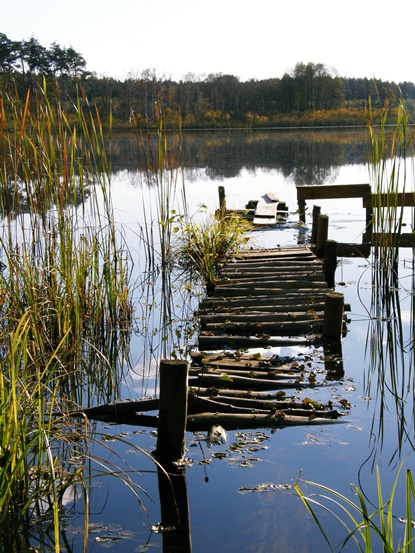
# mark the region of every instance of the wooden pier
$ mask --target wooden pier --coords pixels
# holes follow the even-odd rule
[[[307,246],[249,251],[226,263],[212,295],[205,298],[199,306],[198,315],[200,320],[199,349],[204,350],[249,348],[307,343],[324,334],[324,317],[328,302],[337,301],[339,296],[327,285],[323,263]],[[330,328],[337,324],[336,332],[338,338],[347,330],[343,318],[343,302],[330,322]]]

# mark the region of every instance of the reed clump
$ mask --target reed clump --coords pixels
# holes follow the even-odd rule
[[[200,212],[196,215],[194,220],[181,220],[180,225],[177,229],[177,238],[175,246],[175,260],[178,266],[185,270],[189,276],[197,278],[201,280],[209,293],[213,290],[221,269],[226,260],[233,256],[237,256],[241,249],[249,241],[248,234],[251,229],[250,223],[238,214],[231,213],[227,215],[219,213],[214,216],[209,215],[203,207]]]

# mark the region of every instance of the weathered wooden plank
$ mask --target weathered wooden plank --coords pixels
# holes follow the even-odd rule
[[[298,313],[303,313],[305,312],[310,315],[324,312],[324,304],[321,303],[316,306],[309,307],[305,309],[305,305],[289,306],[289,310],[287,309],[287,305],[283,306],[274,305],[267,305],[259,306],[255,305],[247,306],[230,307],[221,305],[217,307],[212,307],[208,309],[199,309],[197,313],[198,317],[210,316],[227,318],[237,315],[252,317],[256,315],[272,316],[274,314],[283,315],[287,313],[289,314],[288,318],[293,318]]]
[[[256,336],[220,336],[200,334],[198,340],[199,349],[209,351],[219,349],[231,349],[268,347],[281,347],[308,344],[312,341],[312,337],[302,336],[289,337],[260,335]]]
[[[259,410],[268,411],[278,410],[283,412],[288,415],[304,416],[308,417],[313,415],[319,417],[335,419],[339,418],[341,414],[338,410],[327,408],[325,411],[323,406],[317,410],[310,405],[304,404],[298,402],[296,403],[291,401],[265,400],[251,398],[247,398],[234,396],[218,395],[217,398],[221,405],[228,404],[237,407],[243,407],[249,409],[253,408]],[[227,393],[224,389],[222,393]]]
[[[276,218],[274,217],[270,217],[263,216],[259,217],[255,217],[252,221],[253,226],[272,226],[276,225]]]
[[[232,334],[247,335],[255,334],[261,332],[280,336],[296,334],[309,331],[320,332],[323,324],[323,317],[319,318],[311,318],[307,320],[278,321],[246,322],[233,321],[220,323],[204,323],[203,330],[207,332],[212,331],[212,332],[223,333],[227,332]]]
[[[228,271],[222,272],[219,281],[223,280],[225,281],[230,279],[239,280],[245,280],[262,278],[263,279],[267,278],[268,279],[272,278],[279,279],[283,278],[285,279],[292,275],[297,278],[307,278],[314,277],[318,280],[324,278],[322,273],[313,268],[309,269],[302,269],[291,272],[290,268],[279,268],[270,268],[253,270],[233,271],[235,272]]]
[[[236,368],[226,369],[226,370],[222,367],[218,368],[205,366],[206,367],[194,367],[189,369],[189,376],[197,376],[214,375],[222,377],[225,373],[227,377],[233,378],[242,376],[256,379],[271,380],[279,381],[277,380],[285,381],[298,378],[298,374],[290,373],[280,373],[276,372],[245,368],[237,369]]]
[[[415,206],[415,192],[401,192],[397,193],[391,192],[393,193],[376,193],[372,194],[372,202],[373,208],[377,208],[389,206],[407,207],[411,207]]]
[[[289,388],[293,389],[298,388],[305,388],[310,386],[310,384],[296,379],[286,380],[257,379],[241,376],[228,377],[214,374],[200,374],[195,380],[196,385],[207,386],[213,386],[219,388],[237,388],[243,387],[244,389],[269,390],[284,388]],[[189,385],[191,385],[192,379],[189,379]]]
[[[372,247],[371,243],[366,241],[368,239],[364,234],[363,239],[365,243],[360,244],[344,243],[337,243],[337,257],[361,257],[368,258],[371,252],[371,247]]]
[[[263,295],[265,292],[270,295],[274,294],[278,291],[290,289],[291,290],[295,290],[310,289],[310,285],[317,289],[328,291],[330,291],[325,282],[320,282],[301,280],[287,280],[285,281],[276,282],[264,281],[259,281],[255,283],[247,283],[243,285],[235,286],[230,283],[227,285],[220,285],[215,287],[214,295],[232,296],[241,295],[248,295],[259,294]]]
[[[312,285],[324,283],[325,286],[327,286],[324,276],[320,273],[313,271],[309,272],[291,273],[290,274],[278,273],[272,273],[249,275],[239,275],[236,277],[229,276],[216,280],[216,286],[248,286],[267,287],[271,285],[280,286],[281,283],[288,282],[299,282],[303,283],[307,282]]]
[[[266,293],[262,295],[255,295],[255,297],[239,296],[228,297],[216,296],[210,296],[202,300],[198,310],[198,314],[211,309],[215,310],[224,308],[231,310],[235,308],[243,310],[256,307],[260,310],[268,308],[282,311],[291,310],[300,310],[319,309],[319,305],[324,303],[326,292],[324,291],[307,289],[303,295],[297,291],[284,290],[279,293],[272,296]]]
[[[355,198],[362,198],[370,196],[371,198],[371,189],[370,184],[334,184],[332,185],[298,185],[296,188],[298,200],[321,199]]]
[[[258,217],[264,217],[271,218],[273,217],[275,221],[276,213],[276,208],[277,208],[276,204],[271,202],[259,201],[256,207],[255,212],[255,218]]]
[[[201,328],[205,328],[207,324],[221,324],[229,322],[229,324],[238,323],[258,323],[273,322],[304,321],[314,320],[318,319],[322,320],[324,316],[324,311],[313,311],[312,313],[304,312],[283,312],[277,313],[269,312],[233,313],[208,313],[210,314],[200,316],[200,320]]]
[[[236,290],[231,287],[219,287],[214,290],[214,294],[223,297],[258,296],[264,296],[265,293],[271,296],[283,296],[290,291],[298,294],[299,299],[303,293],[310,295],[310,287],[305,287],[291,288],[287,285],[287,287],[271,288],[239,287]],[[318,291],[326,293],[332,289],[320,287]]]
[[[230,262],[225,265],[221,271],[221,274],[235,274],[249,272],[271,272],[269,273],[278,272],[286,272],[290,270],[301,271],[323,271],[323,262],[320,260],[314,260],[294,261],[285,260],[281,261],[268,261],[262,262],[258,261],[242,263],[244,262],[234,263]]]
[[[245,260],[262,259],[266,260],[272,258],[278,259],[291,258],[294,260],[298,259],[307,258],[311,258],[315,259],[315,255],[307,248],[289,248],[285,249],[274,249],[254,250],[250,250],[240,251],[237,256],[234,257],[236,263],[239,260]]]

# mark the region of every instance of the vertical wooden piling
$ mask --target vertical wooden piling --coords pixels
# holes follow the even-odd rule
[[[219,208],[220,216],[223,217],[226,215],[226,209],[227,211],[226,202],[226,198],[225,189],[222,185],[218,187],[219,197]]]
[[[160,363],[160,389],[158,435],[155,456],[163,462],[168,461],[175,461],[182,458],[184,451],[184,439],[186,426],[187,412],[187,392],[188,370],[188,362],[181,360],[162,360]]]
[[[326,240],[324,251],[324,273],[326,282],[328,287],[334,287],[335,283],[335,273],[337,266],[337,241],[331,240]]]
[[[344,295],[336,292],[330,292],[326,294],[324,313],[323,332],[323,337],[329,340],[337,341],[341,339],[343,328],[344,300]]]
[[[311,243],[315,245],[317,241],[318,223],[318,218],[321,212],[321,207],[319,206],[314,205],[313,207],[312,220],[312,226]]]
[[[319,214],[318,219],[317,235],[316,246],[316,254],[320,259],[324,257],[324,252],[325,246],[328,236],[329,218],[327,215]]]
[[[298,210],[300,222],[305,224],[306,220],[306,201],[303,199],[297,199]]]

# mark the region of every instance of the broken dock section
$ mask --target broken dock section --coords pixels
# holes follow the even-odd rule
[[[323,262],[306,246],[247,251],[234,259],[227,262],[214,289],[213,295],[206,297],[199,306],[198,314],[200,322],[199,349],[204,350],[247,348],[286,345],[311,342],[317,335],[339,339],[346,329],[343,319],[344,306],[342,294],[337,294],[327,285]]]

